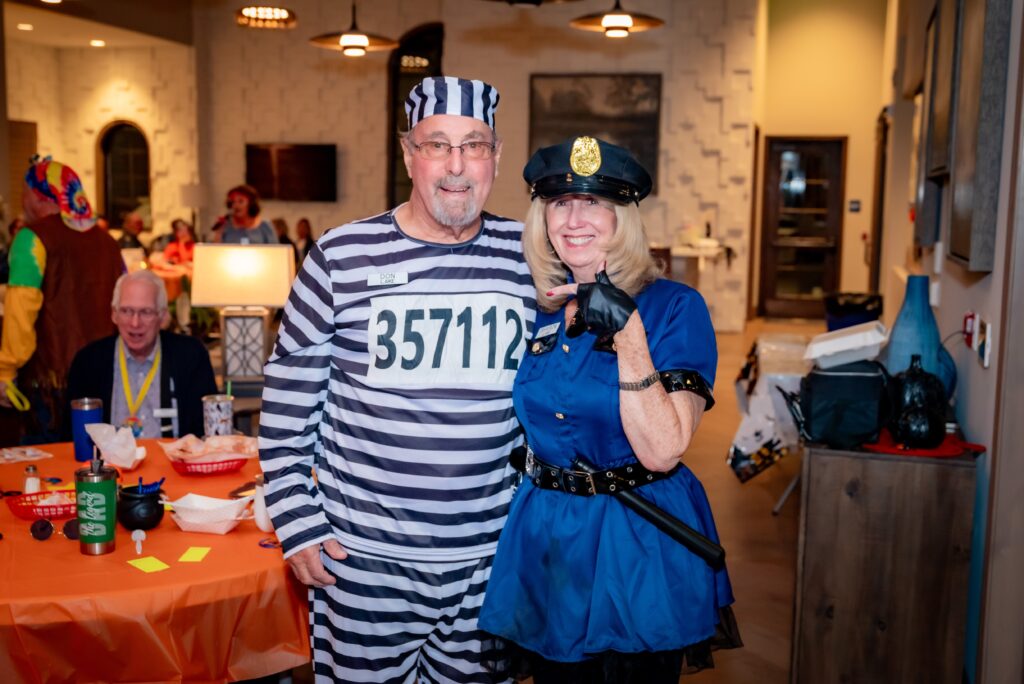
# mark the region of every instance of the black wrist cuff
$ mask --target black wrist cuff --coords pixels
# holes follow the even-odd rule
[[[693,392],[706,400],[705,411],[711,410],[715,403],[711,388],[699,373],[693,370],[685,369],[660,371],[661,381],[667,393],[683,390]]]

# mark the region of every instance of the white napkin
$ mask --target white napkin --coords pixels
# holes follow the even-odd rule
[[[131,429],[127,427],[116,428],[112,425],[103,423],[95,423],[84,426],[87,432],[100,451],[102,458],[109,464],[128,471],[137,467],[147,455],[144,447],[137,446]]]
[[[171,516],[175,523],[184,531],[225,534],[235,528],[241,520],[253,517],[245,510],[254,497],[250,496],[239,499],[221,499],[190,493],[174,501],[162,501],[172,506],[173,511]]]

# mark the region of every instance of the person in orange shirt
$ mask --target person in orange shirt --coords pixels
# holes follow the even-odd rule
[[[177,218],[172,221],[172,229],[175,237],[166,247],[163,252],[164,262],[171,264],[190,264],[193,259],[193,254],[196,241],[196,235],[193,227],[183,219]]]

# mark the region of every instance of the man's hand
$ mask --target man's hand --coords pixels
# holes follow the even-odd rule
[[[330,539],[321,544],[307,547],[289,557],[287,561],[297,579],[305,585],[320,588],[337,583],[335,578],[325,569],[320,557],[321,548],[333,559],[339,561],[347,558],[347,553],[338,541]]]
[[[7,391],[8,383],[0,380],[0,406],[10,408],[14,408],[12,403],[7,395]]]

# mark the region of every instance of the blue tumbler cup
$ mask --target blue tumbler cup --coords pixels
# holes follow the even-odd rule
[[[71,418],[75,457],[76,461],[88,461],[92,459],[93,449],[93,443],[85,428],[87,424],[102,422],[102,400],[97,398],[79,398],[71,401]]]

